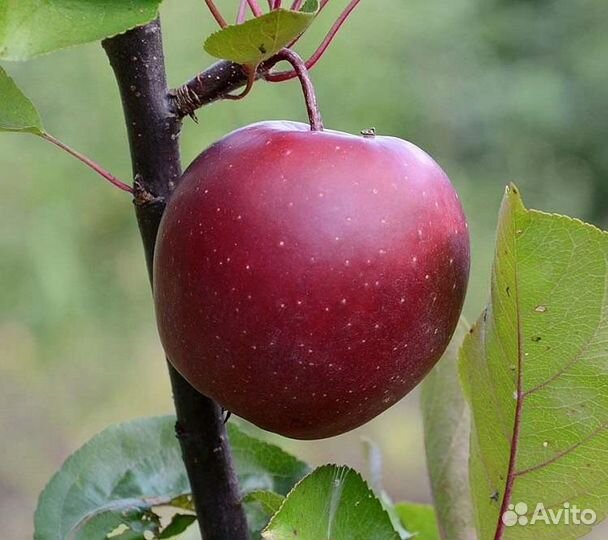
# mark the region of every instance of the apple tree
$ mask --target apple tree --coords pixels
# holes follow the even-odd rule
[[[0,60],[21,61],[71,45],[101,40],[120,89],[131,152],[133,181],[124,182],[47,131],[36,108],[0,67],[0,130],[37,135],[79,160],[115,187],[132,196],[154,295],[159,333],[167,356],[176,416],[142,419],[107,428],[70,456],[42,493],[35,517],[35,540],[129,540],[178,538],[197,525],[204,540],[286,539],[561,540],[583,538],[608,512],[608,479],[605,468],[608,445],[608,370],[607,233],[575,219],[526,209],[517,186],[508,185],[499,217],[490,301],[471,328],[460,318],[469,276],[469,231],[461,203],[447,175],[429,155],[413,144],[366,128],[354,136],[325,128],[310,73],[361,0],[351,0],[311,57],[304,61],[293,48],[330,0],[240,1],[232,23],[217,2],[204,0],[220,30],[205,39],[204,48],[219,61],[174,90],[167,87],[158,0],[0,1]],[[279,448],[252,435],[238,422],[228,420],[232,413],[270,431],[299,439],[329,438],[362,425],[401,399],[423,380],[422,401],[428,468],[434,495],[434,506],[393,501],[382,486],[380,452],[369,442],[369,482],[349,467],[329,464],[315,469]],[[236,130],[208,148],[182,173],[179,144],[181,124],[213,101],[245,99],[257,81],[277,83],[299,79],[310,123],[264,122]],[[541,502],[551,518],[538,519],[535,504]]]

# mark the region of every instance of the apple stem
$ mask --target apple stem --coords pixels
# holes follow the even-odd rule
[[[338,33],[350,15],[362,0],[351,0],[329,31],[318,48],[313,54],[305,63],[307,69],[312,69],[323,56]],[[286,71],[267,74],[264,79],[270,82],[281,82],[289,80],[299,76],[295,70]],[[320,10],[327,5],[327,1],[321,3]]]
[[[48,133],[44,132],[41,137],[59,148],[63,150],[83,163],[111,184],[123,191],[133,194],[133,188],[117,178],[88,157],[72,148],[55,137]]]
[[[215,4],[213,0],[204,0],[211,13],[221,28],[226,28],[228,25],[227,21],[225,20],[220,11]]]
[[[290,49],[284,47],[276,56],[277,59],[286,61],[291,64],[296,74],[300,81],[304,95],[308,113],[310,126],[312,131],[323,131],[323,123],[317,101],[315,90],[311,80],[309,72],[302,58],[297,53]]]
[[[215,101],[225,98],[229,93],[251,82],[249,70],[244,66],[231,61],[219,61],[180,86],[170,90],[167,97],[173,113],[180,119],[190,115],[194,120],[196,110]],[[315,53],[305,63],[306,69],[311,69],[321,58],[348,17],[357,6],[361,0],[352,0],[333,26]],[[295,70],[281,71],[273,73],[269,71],[282,59],[277,55],[261,63],[257,69],[256,78],[262,78],[270,82],[280,82],[290,80],[299,76]],[[247,6],[251,7],[252,0],[241,0],[236,23],[242,23],[245,19]],[[303,5],[301,0],[295,0],[291,8]],[[320,10],[329,4],[329,0],[323,0],[320,5]],[[295,39],[292,44],[299,40]]]
[[[248,3],[255,17],[259,17],[263,15],[263,12],[257,1],[258,0],[247,0]]]

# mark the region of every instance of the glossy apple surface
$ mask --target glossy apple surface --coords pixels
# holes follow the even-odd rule
[[[408,142],[390,137],[356,136],[330,131],[314,132],[306,125],[289,122],[264,122],[237,130],[203,152],[188,168],[166,210],[157,241],[154,268],[154,291],[159,334],[171,362],[196,389],[220,403],[223,407],[265,429],[295,438],[310,439],[334,436],[362,425],[402,398],[430,371],[445,349],[457,324],[465,295],[469,269],[469,235],[461,204],[447,176],[425,152]]]

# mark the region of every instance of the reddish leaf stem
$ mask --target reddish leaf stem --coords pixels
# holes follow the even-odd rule
[[[236,20],[236,24],[240,24],[244,22],[245,21],[248,3],[247,0],[240,0],[239,7]]]
[[[250,7],[255,17],[259,17],[263,15],[263,12],[257,1],[258,0],[247,0]]]
[[[521,318],[517,319],[517,360],[516,403],[514,418],[514,424],[511,443],[510,454],[505,490],[498,519],[497,527],[495,533],[494,540],[503,540],[506,525],[502,518],[509,508],[515,486],[517,462],[520,442],[523,413],[524,396],[524,381],[523,377],[524,361],[523,347],[524,339]],[[516,270],[514,279],[516,304],[519,304],[520,300],[518,275]]]
[[[45,132],[40,136],[59,148],[63,150],[83,163],[107,181],[119,189],[126,192],[133,194],[133,188],[120,180],[85,155],[77,151],[50,134]]]
[[[361,0],[351,0],[348,5],[334,24],[318,48],[313,54],[305,63],[307,69],[312,69],[322,57],[334,39],[345,22],[358,5]],[[280,72],[265,74],[265,80],[272,82],[283,82],[299,76],[295,70],[289,70]],[[328,0],[321,4],[321,9],[327,4]]]
[[[256,67],[252,66],[243,65],[242,68],[246,71],[247,75],[247,80],[246,85],[244,89],[240,94],[236,94],[226,93],[223,97],[223,99],[231,100],[236,101],[240,100],[246,97],[250,92],[256,80],[257,76]]]
[[[269,0],[269,4],[271,4],[271,9],[274,10],[280,9],[282,5],[282,0]]]
[[[226,21],[217,7],[214,2],[214,0],[204,0],[211,13],[221,28],[227,27],[228,25]]]
[[[308,71],[304,62],[300,56],[290,49],[284,48],[274,57],[278,59],[286,61],[292,65],[296,74],[300,81],[304,95],[310,124],[312,131],[323,131],[323,124],[317,101],[315,90]]]

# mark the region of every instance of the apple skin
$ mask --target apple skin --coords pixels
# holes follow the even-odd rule
[[[457,325],[467,287],[470,259],[468,226],[458,197],[446,174],[425,152],[408,142],[393,137],[357,136],[331,131],[311,131],[308,125],[290,122],[263,122],[235,131],[205,150],[187,169],[164,214],[157,241],[154,265],[154,295],[160,337],[171,363],[198,390],[237,415],[269,431],[299,439],[316,439],[338,435],[366,423],[402,398],[420,382],[442,355]]]

